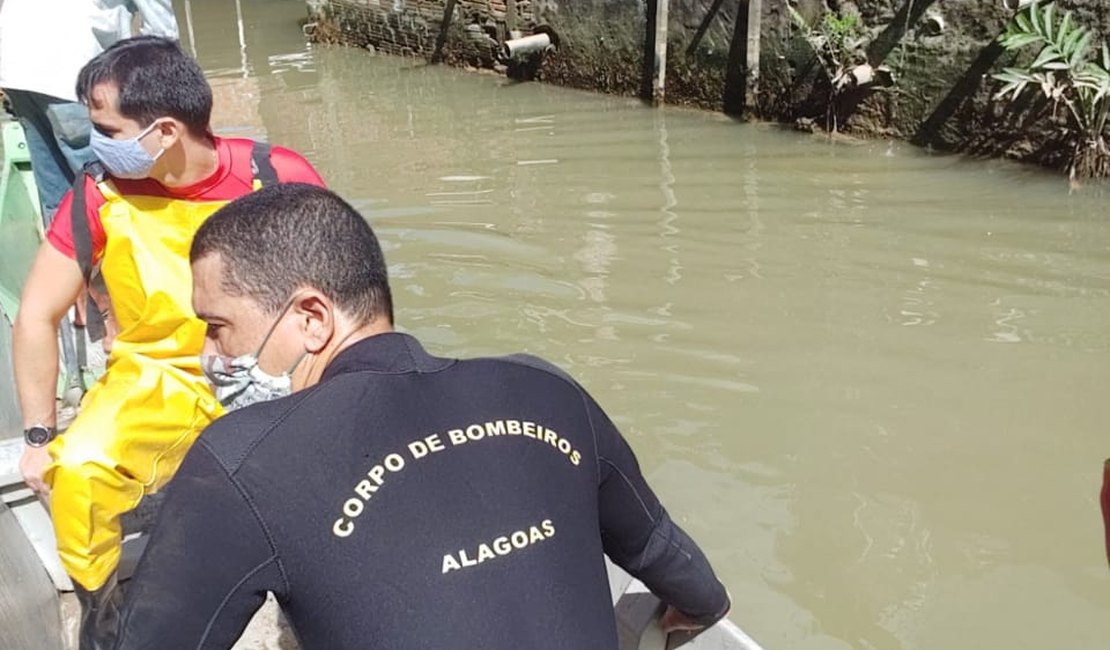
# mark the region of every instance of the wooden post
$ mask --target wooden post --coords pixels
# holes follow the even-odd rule
[[[753,104],[758,84],[760,69],[760,56],[762,5],[762,0],[749,0],[746,61],[748,89],[746,93],[747,99],[746,105],[750,108]]]
[[[739,0],[734,25],[727,66],[724,102],[724,112],[733,115],[742,115],[749,106],[754,95],[753,86],[758,76],[760,44],[762,0]]]
[[[662,105],[665,100],[665,84],[667,49],[668,19],[668,0],[656,0],[657,8],[655,19],[654,60],[654,68],[652,90],[652,105]]]

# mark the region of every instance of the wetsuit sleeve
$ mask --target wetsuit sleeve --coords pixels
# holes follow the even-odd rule
[[[265,529],[248,500],[202,440],[194,445],[168,488],[166,499],[135,576],[126,586],[116,650],[225,650],[232,647],[270,590],[282,596],[287,593],[284,576]]]
[[[308,161],[299,154],[289,149],[278,146],[272,146],[270,160],[281,182],[305,183],[322,187],[326,186],[323,179]]]
[[[46,238],[56,250],[71,258],[76,260],[71,218],[73,202],[72,190],[68,190],[63,197],[46,234]],[[88,209],[87,220],[92,242],[94,260],[99,260],[105,248],[106,236],[100,217],[100,209],[105,203],[103,196],[96,188],[96,184],[90,178],[85,186],[86,205]]]
[[[633,452],[615,426],[597,404],[587,396],[586,400],[598,445],[599,467],[599,517],[605,553],[617,564],[641,581],[663,601],[705,625],[711,625],[726,614],[730,605],[725,588],[716,577],[707,559],[697,545],[670,517],[646,482]]]

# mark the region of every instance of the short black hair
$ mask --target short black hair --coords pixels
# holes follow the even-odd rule
[[[311,288],[321,291],[343,311],[364,323],[383,316],[392,324],[393,310],[386,264],[378,240],[369,224],[354,208],[335,193],[317,186],[298,183],[283,183],[268,186],[237,199],[216,211],[198,230],[191,245],[190,258],[192,264],[213,253],[219,253],[225,271],[222,286],[229,294],[251,298],[270,314],[277,314],[298,289]]]
[[[170,116],[181,121],[196,135],[208,135],[213,100],[212,91],[198,63],[181,49],[177,41],[157,36],[140,36],[118,41],[88,62],[79,72],[75,92],[82,102],[87,103],[95,86],[105,83],[114,84],[119,90],[118,109],[121,115],[147,126],[160,117]]]

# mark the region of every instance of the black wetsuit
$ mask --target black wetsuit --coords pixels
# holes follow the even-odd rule
[[[216,421],[202,434],[172,482],[160,518],[126,598],[119,649],[230,648],[268,592],[273,591],[306,650],[483,648],[492,650],[617,648],[617,636],[602,551],[669,603],[709,623],[727,610],[727,594],[696,544],[673,523],[644,480],[632,451],[593,398],[560,370],[532,356],[455,360],[430,357],[411,336],[392,332],[358,342],[335,359],[318,385],[285,398],[236,411]]]

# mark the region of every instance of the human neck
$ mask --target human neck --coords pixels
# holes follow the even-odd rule
[[[312,363],[306,368],[306,374],[300,383],[294,372],[294,390],[299,390],[313,386],[319,382],[326,369],[340,353],[361,341],[374,336],[394,331],[392,324],[384,319],[377,319],[356,328],[343,335],[336,338],[336,343],[323,350],[312,359]]]
[[[208,136],[197,138],[189,135],[180,139],[180,146],[166,151],[163,155],[162,168],[155,179],[165,186],[170,188],[191,186],[208,178],[217,171],[219,164],[219,156],[214,140]]]

